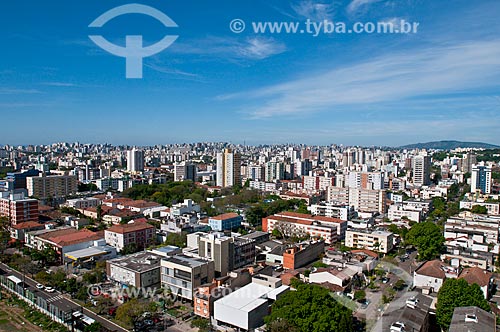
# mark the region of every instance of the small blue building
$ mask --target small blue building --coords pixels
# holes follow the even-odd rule
[[[209,218],[209,225],[213,231],[222,231],[235,229],[240,227],[243,220],[241,216],[235,213],[228,213]]]

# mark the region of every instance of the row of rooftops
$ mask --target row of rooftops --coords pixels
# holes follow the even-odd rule
[[[415,271],[416,274],[427,276],[440,279],[444,279],[448,277],[452,277],[466,280],[470,284],[476,283],[481,287],[488,285],[491,281],[493,274],[489,272],[478,267],[474,267],[466,268],[461,271],[457,268],[452,267],[447,265],[439,260],[431,260],[433,261],[428,261],[420,265]]]

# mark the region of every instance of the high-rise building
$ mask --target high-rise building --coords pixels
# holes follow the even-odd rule
[[[430,184],[430,157],[426,155],[419,155],[414,157],[412,161],[413,177],[413,184],[416,186],[422,186]]]
[[[217,186],[222,187],[231,187],[237,185],[241,185],[241,159],[240,155],[236,152],[234,152],[230,149],[225,149],[224,152],[217,154]]]
[[[474,154],[469,152],[469,153],[463,155],[463,157],[460,161],[460,168],[463,173],[468,173],[472,172],[472,168],[477,162],[477,156]]]
[[[472,165],[471,174],[471,192],[474,193],[479,191],[483,194],[491,194],[492,176],[492,170],[490,166],[485,166],[484,162],[476,165]]]
[[[274,162],[270,161],[272,162],[267,162],[265,168],[265,181],[270,182],[277,180],[283,180],[285,176],[285,167],[284,163],[278,162]]]
[[[194,182],[196,182],[197,176],[197,172],[196,165],[188,162],[183,162],[179,163],[175,163],[174,166],[174,181],[181,181],[190,180]]]
[[[135,148],[127,152],[127,171],[134,173],[139,173],[144,171],[144,152]]]

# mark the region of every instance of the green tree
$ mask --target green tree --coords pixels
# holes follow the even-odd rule
[[[128,326],[132,326],[136,319],[146,312],[155,311],[154,303],[148,303],[134,298],[119,306],[116,312],[116,320],[117,320]]]
[[[488,214],[488,211],[486,207],[484,206],[479,205],[475,205],[471,208],[471,212],[477,214]]]
[[[360,301],[365,299],[366,297],[366,292],[363,290],[359,290],[354,293],[354,298],[356,301]]]
[[[85,327],[83,332],[100,332],[102,329],[102,327],[101,323],[97,322],[95,322],[90,325]]]
[[[478,285],[476,284],[469,285],[464,279],[447,279],[441,287],[438,293],[438,299],[436,307],[436,315],[437,321],[443,331],[447,331],[451,322],[454,310],[457,307],[475,306],[487,311],[490,311],[490,307],[487,300],[485,299],[482,291]]]
[[[338,303],[330,294],[328,290],[316,285],[303,284],[298,286],[297,291],[292,291],[288,292],[282,296],[273,304],[271,314],[264,319],[268,326],[274,326],[275,322],[284,321],[299,332],[321,332],[342,331],[349,332],[353,331],[352,320],[352,311]]]
[[[406,239],[407,244],[413,245],[417,248],[418,252],[418,258],[421,260],[429,260],[433,259],[438,256],[442,249],[444,241],[445,240],[442,234],[440,227],[435,224],[431,222],[424,222],[422,223],[418,223],[414,225],[407,234]]]
[[[201,318],[195,318],[191,323],[191,327],[200,329],[199,330],[199,332],[206,332],[210,331],[210,327],[211,325],[209,320]]]

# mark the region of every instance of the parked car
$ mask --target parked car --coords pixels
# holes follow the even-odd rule
[[[392,332],[405,332],[405,324],[401,322],[396,322],[391,325],[390,330]]]

